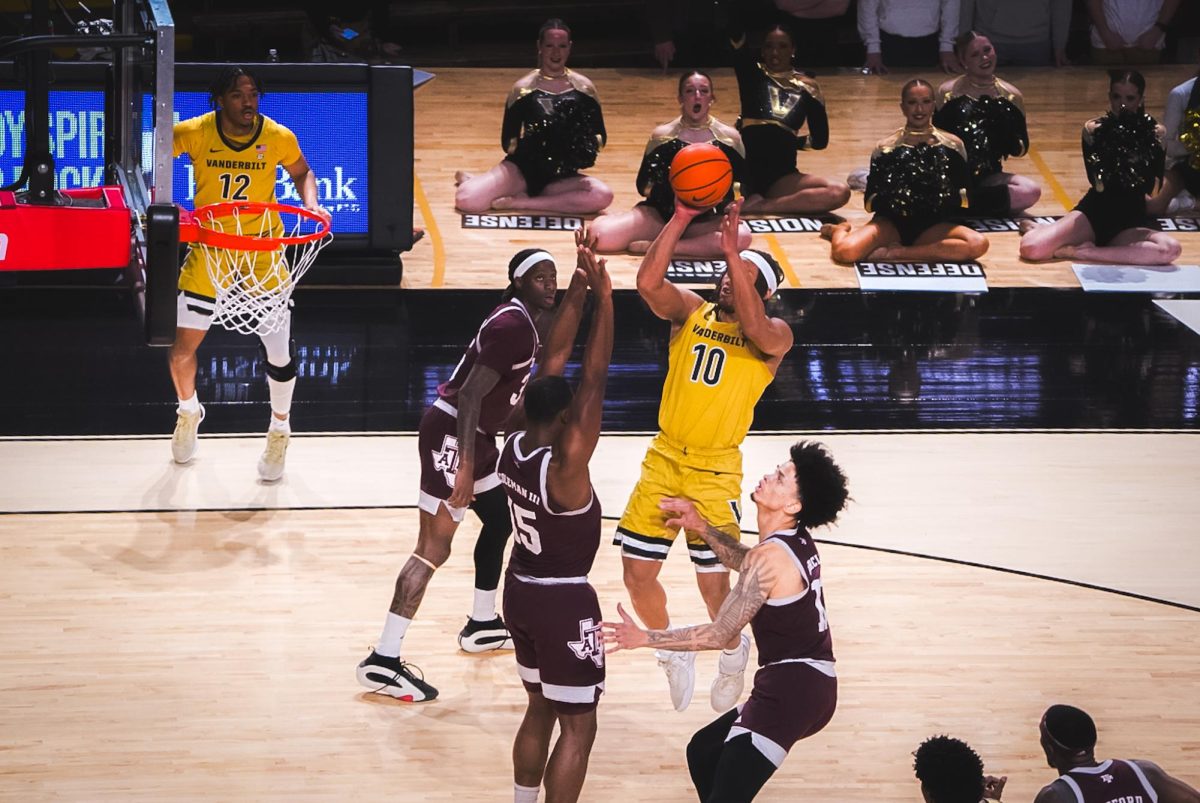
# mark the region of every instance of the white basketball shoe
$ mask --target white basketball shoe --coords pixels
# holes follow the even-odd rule
[[[695,669],[696,653],[688,651],[675,651],[655,650],[659,665],[666,674],[670,689],[671,698],[675,710],[684,711],[689,705],[693,696],[695,681]]]
[[[749,659],[750,637],[742,632],[738,649],[732,654],[721,652],[718,663],[718,673],[711,686],[710,692],[711,704],[714,710],[722,713],[734,707],[737,703],[744,688],[745,672]]]
[[[181,464],[187,464],[194,458],[198,443],[198,428],[205,416],[205,406],[200,405],[198,412],[190,413],[177,409],[177,420],[172,438],[172,454],[174,462]]]
[[[272,428],[267,431],[266,437],[267,441],[266,446],[258,462],[258,472],[261,479],[267,482],[273,482],[278,480],[283,476],[287,449],[290,441],[290,431]]]

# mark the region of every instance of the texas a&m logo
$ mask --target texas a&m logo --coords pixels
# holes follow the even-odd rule
[[[602,668],[604,664],[604,648],[600,637],[601,625],[594,622],[590,617],[579,621],[580,641],[567,641],[568,646],[580,660],[586,660],[590,658],[598,668]]]
[[[452,435],[445,435],[441,450],[431,452],[435,470],[442,472],[447,485],[453,488],[455,484],[455,479],[459,463],[459,448],[457,437]]]

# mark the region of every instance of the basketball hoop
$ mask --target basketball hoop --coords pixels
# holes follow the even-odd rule
[[[278,203],[224,202],[198,207],[194,212],[180,211],[180,240],[203,254],[210,280],[216,292],[213,320],[228,329],[246,334],[266,335],[277,331],[286,321],[295,287],[323,247],[333,239],[329,214]]]

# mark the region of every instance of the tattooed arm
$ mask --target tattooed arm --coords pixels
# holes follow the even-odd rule
[[[713,623],[669,630],[644,630],[637,626],[621,605],[617,607],[622,620],[618,623],[604,622],[602,634],[609,652],[640,647],[651,647],[675,651],[693,651],[723,648],[739,633],[765,603],[775,586],[787,571],[796,572],[794,565],[783,551],[768,544],[760,544],[747,552],[742,564],[738,583],[726,598]]]
[[[666,524],[669,529],[679,527],[699,535],[710,546],[722,564],[734,571],[740,571],[745,557],[751,548],[743,545],[724,532],[715,528],[699,515],[692,501],[680,498],[663,498],[658,507],[669,514]]]

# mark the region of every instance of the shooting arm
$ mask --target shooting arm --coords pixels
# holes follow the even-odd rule
[[[655,315],[676,325],[681,325],[702,303],[702,299],[694,292],[680,288],[666,279],[666,272],[677,245],[693,216],[683,216],[677,212],[666,224],[645,255],[637,273],[637,290]]]

